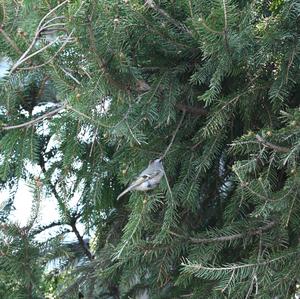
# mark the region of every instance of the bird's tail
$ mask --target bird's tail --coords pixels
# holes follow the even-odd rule
[[[117,200],[118,200],[132,189],[132,186],[130,186],[127,188],[122,192],[118,195]]]

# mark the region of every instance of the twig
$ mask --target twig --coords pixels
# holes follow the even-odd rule
[[[98,135],[98,128],[97,126],[95,133],[93,137],[93,141],[90,149],[89,156],[90,158],[92,155],[92,154],[96,140],[96,136]]]
[[[229,236],[224,236],[212,238],[199,238],[189,237],[188,240],[189,240],[193,243],[198,244],[206,244],[210,243],[219,242],[231,241],[249,236],[254,236],[259,235],[263,232],[267,231],[274,227],[276,225],[276,221],[272,221],[267,224],[254,230],[249,230],[243,233],[234,234]],[[169,233],[173,235],[181,238],[185,238],[185,237],[176,233],[172,232]]]
[[[85,255],[87,256],[89,260],[93,260],[93,256],[89,249],[88,248],[82,237],[79,232],[76,226],[76,218],[73,218],[69,224],[71,226],[72,230],[75,234],[80,245],[84,251]]]
[[[199,20],[205,29],[210,32],[215,34],[222,35],[223,35],[223,32],[221,31],[217,31],[209,27],[206,23],[203,17],[200,17]]]
[[[181,118],[173,134],[170,142],[164,153],[161,157],[161,159],[165,158],[165,157],[170,149],[173,143],[179,129],[183,121],[186,111],[187,110],[183,110]]]
[[[113,79],[112,77],[107,69],[107,64],[109,64],[103,60],[98,54],[95,37],[92,25],[92,16],[88,16],[88,22],[87,26],[88,30],[88,35],[92,52],[94,55],[97,63],[100,70],[102,70],[104,75],[107,79],[110,84],[120,89],[121,90],[125,90],[123,91],[128,92],[130,91],[128,87],[123,85],[119,82]]]
[[[175,106],[178,110],[185,111],[188,113],[189,113],[202,116],[206,116],[208,113],[206,109],[198,106],[189,106],[182,103],[177,103]]]
[[[229,265],[226,267],[216,267],[212,266],[212,267],[205,266],[201,264],[192,264],[190,263],[186,264],[182,263],[182,267],[183,266],[198,270],[203,270],[219,272],[224,271],[233,271],[237,269],[242,269],[267,265],[271,264],[279,260],[286,259],[289,257],[287,256],[295,255],[299,255],[300,251],[293,251],[295,252],[285,253],[285,254],[275,258],[256,263],[240,264],[233,264]]]
[[[228,31],[227,30],[228,25],[227,16],[227,12],[225,0],[223,0],[223,4],[224,16],[224,32]]]
[[[294,48],[292,52],[292,54],[289,60],[286,73],[286,85],[288,82],[289,71],[293,63],[293,62],[295,55],[296,49]]]
[[[192,36],[192,32],[184,25],[179,22],[171,17],[168,13],[159,7],[154,1],[155,0],[146,0],[145,2],[145,6],[147,6],[153,9],[157,12],[162,16],[169,20],[169,22],[173,24],[176,28],[187,33]]]
[[[35,65],[27,67],[21,68],[18,69],[22,70],[27,70],[36,69],[44,66],[50,63],[63,49],[70,40],[72,33],[73,35],[74,30],[74,28],[65,40],[60,48],[55,52],[53,56],[46,61],[46,62],[39,65]]]
[[[275,145],[269,142],[264,139],[259,135],[257,133],[256,138],[257,140],[266,147],[273,149],[274,151],[284,153],[288,153],[290,150],[290,148],[280,146],[276,145]]]
[[[0,34],[1,32],[3,36],[6,40],[12,47],[17,53],[22,54],[22,52],[17,45],[7,34],[3,29],[1,25],[0,26]]]
[[[58,41],[59,37],[58,36],[55,40],[46,45],[40,49],[34,52],[28,56],[23,58],[24,59],[20,60],[11,68],[10,73],[10,74],[20,65],[26,61],[34,56],[50,47],[55,43]]]
[[[26,58],[27,55],[31,50],[34,46],[39,37],[41,32],[47,28],[47,24],[48,24],[53,21],[53,20],[58,18],[59,17],[52,18],[54,19],[49,20],[43,25],[42,25],[46,18],[59,8],[68,2],[70,1],[68,0],[66,0],[61,3],[48,12],[41,20],[39,23],[35,33],[35,35],[31,43],[27,49],[21,56],[18,61],[14,64],[10,70],[10,74],[11,74],[15,71],[17,67],[25,61],[29,59],[28,58],[34,56],[32,54]],[[48,46],[53,44],[53,42],[44,47],[34,53],[34,55],[35,55],[41,51],[42,49],[45,50]]]
[[[112,128],[108,125],[105,125],[105,124],[98,122],[100,121],[95,120],[89,116],[69,105],[66,105],[65,108],[72,111],[86,119],[87,119],[92,122],[103,127],[108,128]]]
[[[133,138],[137,143],[139,145],[141,145],[141,143],[134,134],[129,125],[127,121],[125,121],[125,123],[130,133]]]
[[[76,224],[77,220],[81,217],[81,213],[79,213],[71,215],[67,208],[64,209],[64,214],[68,220],[69,221],[63,222],[54,222],[51,226],[51,223],[47,228],[58,225],[63,225],[63,224],[71,226],[72,230],[75,234],[79,243],[88,259],[91,260],[94,258],[88,247],[86,245],[76,226]],[[47,179],[47,183],[56,199],[57,201],[60,206],[63,201],[63,200],[58,193],[55,187],[52,183],[50,179]],[[45,177],[47,177],[47,171],[45,167],[45,163],[43,155],[42,158],[42,165],[40,165],[43,173],[44,173]]]
[[[228,25],[227,14],[227,10],[225,0],[223,0],[223,4],[224,16],[224,28],[223,32],[224,38],[225,46],[228,52],[230,51],[229,49],[228,38],[227,34],[228,32]]]
[[[47,225],[41,226],[42,227],[38,227],[31,233],[35,234],[38,234],[42,232],[47,229],[57,226],[65,225],[66,224],[60,221],[56,221],[58,222],[53,222]]]
[[[235,271],[236,270],[233,270],[229,280],[225,287],[220,291],[223,293],[224,293],[224,292],[229,286],[234,277]]]
[[[51,76],[46,75],[43,79],[40,86],[37,96],[37,98],[40,98],[43,93],[44,92],[47,81],[50,77]]]
[[[81,85],[80,81],[77,80],[71,73],[67,71],[62,67],[60,65],[60,69],[68,76],[79,85]]]
[[[65,105],[63,105],[59,107],[58,108],[48,112],[34,119],[24,123],[16,125],[8,126],[3,126],[0,130],[10,130],[14,129],[27,128],[32,126],[44,120],[44,119],[51,118],[62,110],[65,109]]]
[[[171,199],[173,200],[173,195],[168,179],[166,174],[164,171],[164,175],[166,182],[168,190],[168,191],[170,194]]]

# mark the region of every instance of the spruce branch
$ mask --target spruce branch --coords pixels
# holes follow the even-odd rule
[[[101,123],[100,122],[95,120],[89,116],[82,112],[78,110],[72,106],[68,104],[66,104],[65,107],[68,110],[72,111],[76,114],[79,115],[84,118],[88,120],[97,125],[107,128],[111,128],[111,126]]]
[[[88,258],[89,260],[93,260],[94,257],[93,256],[83,239],[78,230],[76,224],[77,220],[80,216],[80,214],[76,214],[71,217],[69,225],[71,226],[72,230],[76,236],[77,239],[85,254]]]
[[[45,20],[60,7],[69,2],[69,0],[65,0],[49,11],[41,20],[38,25],[33,39],[31,43],[27,49],[21,56],[15,64],[11,67],[10,72],[10,76],[18,67],[20,65],[24,62],[30,58],[43,51],[49,47],[56,42],[57,42],[57,38],[55,41],[51,42],[47,45],[40,49],[30,55],[28,55],[29,53],[33,48],[39,38],[41,33],[49,28],[49,24],[55,20],[59,18],[64,18],[62,17],[55,17],[51,19],[44,23]]]
[[[289,59],[289,60],[287,67],[286,74],[286,78],[285,80],[287,85],[289,78],[289,72],[294,60],[296,52],[296,48],[294,48],[292,52],[292,54],[290,58]]]
[[[178,29],[192,36],[192,32],[184,25],[170,16],[166,11],[162,9],[156,4],[154,0],[146,0],[144,5],[154,10],[163,17],[165,18],[171,23]]]
[[[173,134],[172,135],[171,141],[170,142],[165,151],[161,157],[161,159],[165,158],[165,157],[170,149],[174,141],[180,127],[183,121],[184,117],[186,113],[186,110],[183,110],[181,118]]]
[[[100,70],[102,70],[104,75],[108,81],[110,83],[117,88],[126,92],[129,92],[128,87],[123,86],[121,83],[113,79],[107,68],[108,62],[107,62],[99,56],[96,44],[96,39],[94,33],[93,26],[92,28],[93,19],[93,15],[89,16],[88,17],[87,27],[88,31],[88,36],[92,52],[95,58],[97,63]]]
[[[224,18],[224,33],[227,32],[228,25],[227,16],[226,0],[222,0],[223,4]]]
[[[65,105],[62,105],[57,108],[46,113],[34,119],[24,123],[16,125],[7,126],[3,126],[0,130],[11,130],[15,129],[28,128],[37,124],[38,123],[39,123],[46,119],[51,118],[57,114],[64,109],[65,109]]]
[[[287,259],[289,256],[294,255],[299,255],[300,253],[299,251],[293,251],[295,252],[290,252],[275,258],[255,263],[241,264],[231,264],[226,267],[218,267],[210,266],[212,267],[205,266],[201,264],[193,264],[187,260],[188,264],[182,263],[182,266],[184,266],[191,269],[198,270],[203,270],[219,272],[226,271],[232,271],[240,269],[250,268],[255,267],[264,266],[277,262],[277,261]]]
[[[64,73],[66,75],[72,79],[76,84],[81,85],[83,85],[79,82],[81,81],[79,81],[68,71],[63,68],[64,67],[59,66],[59,67]]]
[[[257,134],[256,137],[256,138],[259,142],[260,143],[264,145],[265,147],[270,148],[277,152],[284,153],[288,153],[290,150],[290,148],[279,146],[271,143],[262,138],[261,136]]]
[[[45,225],[38,227],[32,231],[33,235],[38,234],[44,231],[53,227],[64,225],[66,224],[61,221],[55,221],[47,225]]]
[[[217,31],[209,27],[202,16],[201,15],[199,19],[198,19],[206,30],[212,33],[219,35],[223,35],[223,32],[221,31]]]
[[[179,110],[184,111],[186,111],[188,113],[201,116],[207,116],[208,112],[205,108],[198,106],[191,106],[181,103],[176,103],[175,107]]]
[[[227,15],[226,0],[222,0],[223,2],[224,19],[224,28],[223,32],[225,44],[225,46],[228,52],[229,52],[228,37],[227,38],[228,28],[228,22]]]
[[[42,52],[48,48],[50,47],[57,42],[59,38],[57,37],[55,40],[46,45],[40,49],[25,57],[24,57],[15,63],[12,67],[9,74],[11,75],[18,67],[20,65],[34,56],[35,56],[41,52]]]
[[[43,67],[43,66],[47,65],[54,60],[61,51],[62,53],[62,51],[70,40],[71,40],[71,37],[74,31],[74,28],[69,35],[65,38],[63,43],[59,49],[45,62],[39,65],[34,65],[27,67],[17,68],[20,70],[31,70]]]
[[[17,45],[9,36],[3,29],[3,25],[0,24],[0,33],[2,34],[4,38],[11,46],[18,54],[22,54],[22,52]]]
[[[272,228],[276,225],[276,221],[271,221],[264,226],[249,230],[243,233],[240,233],[227,236],[216,237],[212,238],[199,238],[189,237],[188,240],[195,244],[205,244],[219,242],[234,241],[232,240],[240,239],[246,237],[259,235],[266,231],[270,230]],[[170,234],[180,238],[185,238],[187,237],[183,236],[171,231]]]
[[[37,96],[37,98],[40,98],[42,95],[45,89],[46,85],[47,82],[50,77],[47,75],[43,78],[43,79],[40,85],[39,90]]]
[[[82,247],[83,251],[90,261],[94,258],[92,254],[87,246],[84,241],[77,228],[76,224],[77,220],[81,217],[82,213],[74,213],[72,216],[70,212],[69,212],[67,208],[66,207],[64,212],[67,219],[67,221],[63,222],[61,221],[53,223],[52,225],[50,224],[47,228],[53,227],[53,226],[65,224],[71,226],[72,230],[76,236],[80,246]],[[50,188],[52,192],[59,204],[62,204],[63,200],[58,193],[55,187],[50,180],[51,179],[47,179],[47,184]],[[41,168],[46,178],[47,171],[45,167],[45,163],[43,155],[41,155]]]

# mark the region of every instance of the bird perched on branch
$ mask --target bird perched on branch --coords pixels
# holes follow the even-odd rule
[[[150,162],[147,168],[140,173],[136,180],[131,183],[129,187],[124,190],[117,198],[117,200],[121,198],[123,196],[130,191],[136,190],[139,191],[146,191],[151,190],[157,187],[164,174],[164,170],[162,162],[162,158],[158,158],[158,159],[151,161]]]

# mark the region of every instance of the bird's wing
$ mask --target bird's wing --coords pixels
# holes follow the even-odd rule
[[[155,171],[157,172],[154,172],[149,175],[150,174],[145,174],[141,175],[127,188],[121,193],[118,195],[117,200],[119,199],[127,193],[132,190],[146,181],[150,180],[151,179],[157,175],[160,171]]]

